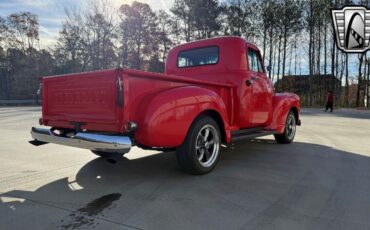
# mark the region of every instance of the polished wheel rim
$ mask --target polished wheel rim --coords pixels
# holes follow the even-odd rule
[[[216,160],[219,153],[219,144],[220,142],[217,130],[212,126],[210,125],[205,125],[199,132],[196,139],[196,150],[198,162],[204,167],[210,167]]]
[[[294,115],[290,115],[287,120],[286,125],[286,129],[287,135],[290,140],[294,138],[296,130],[296,123]]]

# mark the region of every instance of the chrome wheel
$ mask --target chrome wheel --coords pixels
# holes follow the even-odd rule
[[[290,114],[286,122],[286,132],[288,139],[293,139],[295,135],[296,129],[296,122],[295,118],[293,114]]]
[[[198,162],[204,167],[209,167],[213,165],[213,164],[216,160],[219,153],[220,139],[217,130],[211,125],[204,125],[206,126],[202,127],[197,136],[195,144],[196,151]]]
[[[199,175],[208,173],[214,169],[218,161],[220,155],[221,149],[220,145],[222,140],[221,135],[218,124],[210,117],[203,115],[199,115],[193,122],[190,128],[182,145],[177,148],[176,153],[177,158],[179,165],[181,169],[190,174]]]

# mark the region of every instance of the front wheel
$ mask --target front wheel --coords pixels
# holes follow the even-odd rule
[[[286,121],[285,126],[284,132],[281,134],[275,134],[274,136],[276,141],[280,144],[288,144],[293,142],[295,136],[296,130],[296,117],[292,110],[288,114]]]
[[[182,170],[188,173],[197,175],[209,173],[216,165],[219,158],[220,152],[221,137],[219,128],[216,122],[212,118],[205,116],[199,116],[193,123],[182,145],[177,149],[176,153],[178,162]]]

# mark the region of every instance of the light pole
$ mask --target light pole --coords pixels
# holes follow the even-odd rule
[[[369,108],[369,95],[370,97],[369,93],[370,89],[369,88],[370,72],[370,58],[366,58],[365,62],[366,62],[365,72],[364,76],[365,84],[365,107],[368,108]]]

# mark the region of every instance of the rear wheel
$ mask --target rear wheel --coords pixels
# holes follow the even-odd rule
[[[285,126],[284,132],[281,134],[275,134],[274,136],[276,141],[280,144],[288,144],[293,142],[295,136],[296,130],[296,119],[295,115],[293,111],[290,111],[288,114],[286,121]]]
[[[182,145],[176,150],[177,158],[178,162],[182,170],[188,173],[193,174],[204,174],[210,172],[216,165],[219,158],[220,151],[221,137],[219,128],[216,122],[212,118],[205,116],[199,116],[193,123]]]

